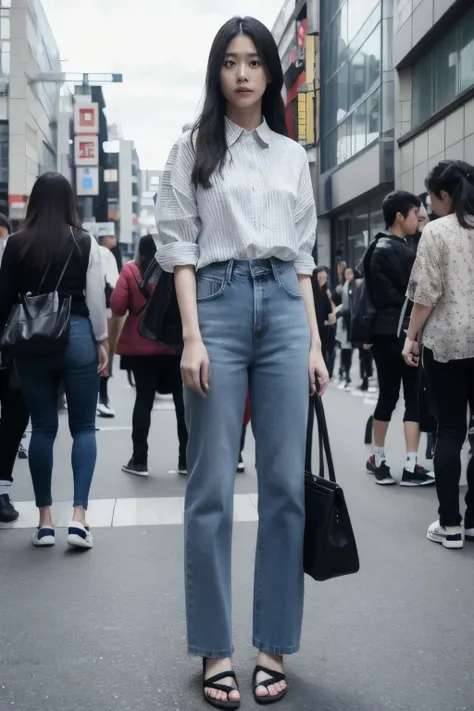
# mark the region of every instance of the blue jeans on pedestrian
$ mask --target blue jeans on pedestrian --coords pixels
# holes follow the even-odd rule
[[[98,366],[98,350],[89,319],[71,315],[68,343],[64,351],[27,359],[18,359],[17,367],[23,392],[31,414],[32,434],[29,449],[29,462],[37,508],[52,506],[51,484],[53,467],[53,448],[58,429],[58,386],[63,383],[67,400],[70,431],[73,439],[72,464],[74,483],[74,507],[81,506],[87,509],[90,489],[96,461],[96,446],[95,423],[99,383]]]
[[[200,328],[210,361],[210,390],[205,399],[185,388],[185,403],[188,432],[188,480],[185,504],[185,562],[188,650],[190,654],[213,658],[233,656],[231,608],[231,557],[234,481],[238,460],[247,387],[250,386],[253,430],[257,444],[258,500],[259,523],[255,568],[254,594],[253,643],[258,650],[282,656],[299,650],[303,609],[304,465],[309,391],[308,364],[310,341],[306,314],[297,276],[292,263],[273,259],[218,263],[197,272],[197,296]]]

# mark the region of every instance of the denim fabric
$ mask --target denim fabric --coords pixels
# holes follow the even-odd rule
[[[257,460],[259,503],[259,524],[255,566],[253,644],[260,650],[277,654],[291,654],[299,650],[303,607],[304,463],[309,390],[308,372],[309,330],[298,280],[292,263],[272,259],[222,263],[206,267],[197,273],[197,294],[200,329],[210,360],[211,376],[209,393],[206,400],[185,389],[185,408],[189,435],[188,454],[188,482],[185,505],[185,561],[188,649],[190,654],[212,657],[228,657],[233,653],[231,609],[231,553],[234,481],[239,454],[248,381],[250,385],[253,430],[257,441]]]
[[[63,382],[68,405],[69,427],[73,438],[72,463],[74,482],[74,506],[82,506],[87,509],[90,488],[96,461],[96,446],[95,423],[99,382],[97,345],[93,336],[89,319],[73,315],[70,320],[70,333],[67,347],[64,351],[27,360],[18,359],[17,366],[23,392],[31,413],[32,435],[29,450],[29,462],[37,507],[52,506],[51,485],[53,462],[53,448],[58,428],[58,386]]]

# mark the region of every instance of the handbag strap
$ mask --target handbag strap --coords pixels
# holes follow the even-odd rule
[[[70,252],[62,270],[54,291],[58,291],[60,285],[63,279],[68,266],[72,257],[75,247],[79,248],[76,240],[71,226],[70,227],[70,232],[74,242],[74,244]],[[49,271],[50,266],[49,264],[43,275],[38,288],[38,294],[40,293],[42,286],[47,275]]]
[[[139,282],[132,270],[132,275],[136,283],[138,289],[140,293],[145,299],[145,304],[135,313],[132,315],[137,316],[141,315],[146,308],[148,304],[150,299],[150,295],[148,291],[144,288],[142,283]]]
[[[314,403],[317,420],[318,429],[319,451],[320,470],[319,475],[321,478],[325,478],[325,473],[324,458],[326,459],[328,472],[328,477],[334,484],[336,481],[335,471],[325,413],[323,403],[321,398],[317,393],[314,397]]]

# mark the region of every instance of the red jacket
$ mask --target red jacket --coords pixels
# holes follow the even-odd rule
[[[161,354],[166,355],[175,355],[175,351],[166,346],[160,345],[142,337],[139,333],[138,328],[141,321],[146,300],[138,286],[142,278],[138,266],[133,260],[124,265],[112,295],[110,305],[113,314],[120,317],[129,312],[117,344],[116,354],[127,356],[144,356]]]

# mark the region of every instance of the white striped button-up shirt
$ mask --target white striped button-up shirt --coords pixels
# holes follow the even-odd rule
[[[214,263],[236,259],[243,260],[276,258],[286,261],[293,261],[297,273],[311,275],[315,267],[312,252],[315,243],[317,218],[308,162],[305,149],[294,141],[272,131],[265,121],[254,131],[248,132],[226,118],[226,133],[228,155],[221,173],[218,169],[211,177],[212,188],[195,187],[191,179],[194,162],[194,151],[189,132],[184,133],[173,147],[161,179],[156,206],[157,236],[157,260],[165,271],[172,272],[176,266],[193,265],[198,269]]]

